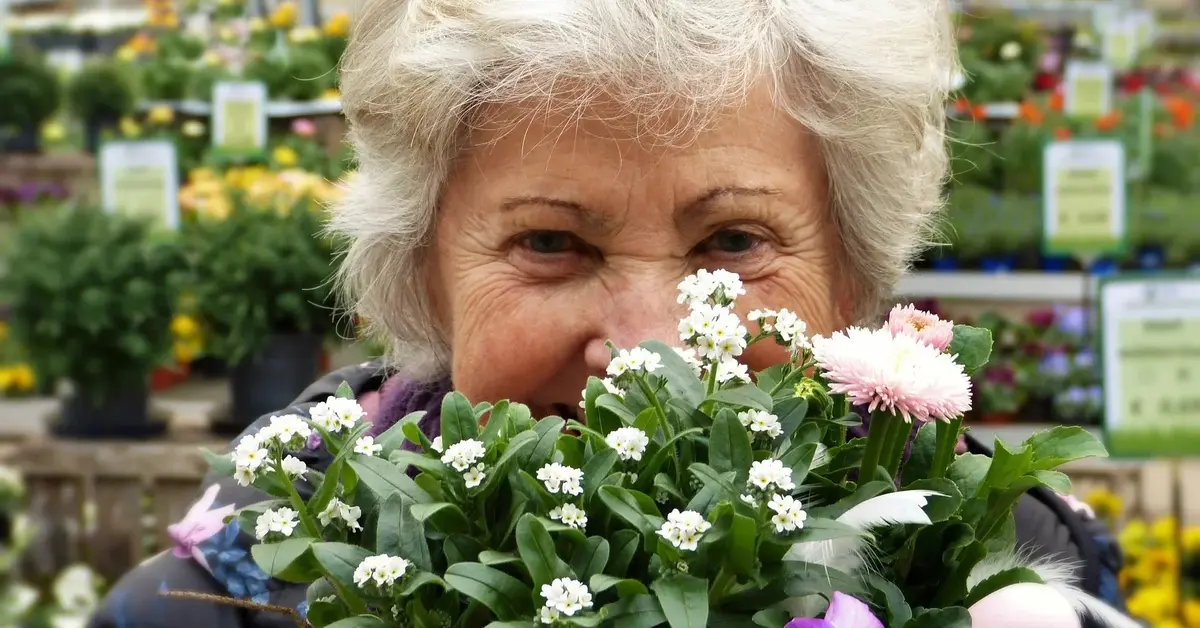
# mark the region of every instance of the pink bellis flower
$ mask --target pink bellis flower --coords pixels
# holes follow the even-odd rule
[[[784,628],[884,628],[882,622],[873,615],[868,605],[853,597],[839,592],[834,592],[824,618],[796,618],[786,624]]]
[[[205,569],[209,568],[199,545],[213,536],[225,527],[224,518],[234,513],[235,505],[229,504],[214,509],[213,505],[220,489],[220,485],[214,484],[207,489],[200,499],[189,510],[183,520],[169,526],[167,530],[169,538],[174,542],[173,553],[178,558],[192,558]]]
[[[953,338],[953,325],[951,321],[943,320],[935,314],[920,310],[911,304],[906,306],[897,305],[890,312],[887,326],[893,335],[909,335],[939,351],[945,351],[950,345]]]
[[[291,130],[293,134],[302,137],[311,137],[315,135],[317,131],[316,126],[313,121],[306,118],[298,118],[293,121],[291,125]]]
[[[867,407],[870,412],[881,410],[903,417],[907,421],[951,420],[962,415],[971,408],[971,382],[962,365],[956,362],[953,356],[940,351],[907,334],[894,335],[886,328],[875,330],[852,326],[844,332],[836,332],[829,337],[819,336],[812,340],[813,357],[829,382],[832,393],[845,394],[852,405]]]

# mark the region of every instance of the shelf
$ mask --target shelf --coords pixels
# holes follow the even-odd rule
[[[341,105],[339,100],[319,100],[306,102],[286,101],[269,101],[266,106],[267,117],[282,118],[328,115],[336,115],[341,113]],[[184,100],[182,101],[147,101],[141,104],[139,109],[146,111],[156,106],[165,105],[182,114],[196,116],[211,116],[212,107],[209,102],[197,100]]]
[[[914,298],[966,299],[996,301],[1036,301],[1079,302],[1084,299],[1085,277],[1082,273],[1042,273],[1030,272],[1008,273],[954,272],[916,272],[902,278],[896,290],[897,295]]]

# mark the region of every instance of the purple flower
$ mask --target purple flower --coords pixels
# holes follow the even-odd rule
[[[1079,369],[1091,369],[1095,364],[1095,358],[1093,353],[1089,350],[1083,350],[1076,354],[1074,358],[1075,367]]]
[[[207,570],[207,561],[198,546],[213,536],[225,526],[224,519],[235,511],[234,505],[230,504],[214,509],[213,506],[220,488],[217,483],[207,489],[199,501],[194,504],[180,522],[168,526],[167,533],[174,543],[173,554],[180,558],[192,558]]]
[[[796,618],[787,623],[785,628],[884,628],[882,622],[873,615],[868,605],[855,598],[835,591],[823,619],[811,618]]]
[[[1042,360],[1039,366],[1039,372],[1046,376],[1064,377],[1070,372],[1071,362],[1066,353],[1060,352],[1054,352],[1046,355]]]
[[[306,441],[306,449],[311,451],[319,449],[323,445],[320,435],[314,431],[308,437]]]
[[[1056,306],[1056,327],[1062,332],[1071,336],[1080,337],[1084,336],[1087,330],[1088,316],[1086,309],[1082,307],[1060,306]]]
[[[1030,312],[1027,316],[1026,319],[1029,324],[1040,329],[1045,329],[1054,324],[1056,314],[1053,309],[1045,308]]]

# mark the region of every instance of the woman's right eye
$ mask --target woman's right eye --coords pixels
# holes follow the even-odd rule
[[[539,231],[526,234],[519,239],[519,244],[533,253],[544,255],[552,255],[579,251],[581,243],[571,233],[560,231]]]

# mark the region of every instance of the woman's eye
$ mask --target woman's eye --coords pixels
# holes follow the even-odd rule
[[[541,231],[527,234],[521,238],[521,244],[532,252],[545,255],[566,253],[578,249],[578,244],[575,238],[570,233],[558,231]]]
[[[719,231],[711,235],[701,246],[703,251],[731,254],[740,254],[749,252],[762,242],[760,238],[745,231],[729,229]]]

